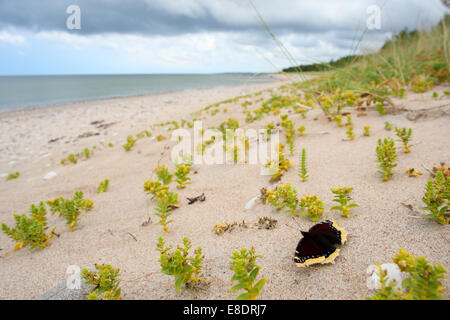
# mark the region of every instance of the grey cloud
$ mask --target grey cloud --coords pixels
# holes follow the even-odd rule
[[[148,36],[181,36],[191,33],[218,32],[227,34],[228,39],[238,46],[252,45],[269,52],[278,52],[273,42],[264,30],[252,16],[253,12],[247,0],[52,0],[0,0],[0,30],[14,28],[33,32],[46,31],[64,31],[87,36],[91,35],[115,33],[120,34],[136,34]],[[373,4],[383,5],[383,0],[252,0],[272,31],[290,45],[298,49],[300,62],[311,63],[311,57],[319,57],[322,62],[348,54],[364,29],[367,16],[366,8]],[[410,29],[436,24],[448,10],[437,0],[389,0],[383,9],[381,16],[382,29],[370,31],[365,36],[365,44],[379,46],[383,43],[385,37],[406,27]],[[68,31],[66,27],[66,7],[75,4],[81,8],[81,30]]]
[[[76,32],[83,34],[114,33],[133,33],[149,35],[175,35],[208,31],[230,32],[243,31],[264,31],[251,16],[248,2],[244,0],[100,0],[89,0],[0,0],[0,28],[14,27],[40,31],[67,31],[65,24],[67,17],[66,8],[73,4],[80,6],[82,14],[82,29]],[[375,1],[361,0],[332,1],[328,0],[301,0],[296,1],[290,0],[252,0],[265,19],[271,29],[279,35],[290,33],[320,33],[332,30],[346,32],[364,24],[367,14],[365,9]],[[388,2],[383,11],[382,22],[391,31],[397,31],[407,26],[411,29],[423,22],[428,23],[436,23],[445,11],[439,0],[423,1],[392,0]]]

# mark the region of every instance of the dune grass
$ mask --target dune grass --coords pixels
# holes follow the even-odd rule
[[[450,21],[448,14],[437,26],[427,31],[403,31],[385,43],[378,52],[360,56],[348,65],[338,68],[329,67],[332,71],[297,85],[318,102],[327,114],[339,114],[343,105],[359,106],[364,102],[367,106],[374,105],[381,114],[388,112],[384,109],[385,105],[395,106],[391,100],[392,96],[402,98],[408,89],[418,93],[432,90],[433,86],[450,81],[450,61],[448,28]]]

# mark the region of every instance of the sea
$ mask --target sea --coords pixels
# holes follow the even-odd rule
[[[225,73],[227,74],[171,74],[95,75],[56,75],[34,76],[0,76],[0,109],[4,109],[42,106],[53,104],[66,103],[122,97],[146,95],[196,89],[224,87],[269,82],[274,80],[270,74]]]

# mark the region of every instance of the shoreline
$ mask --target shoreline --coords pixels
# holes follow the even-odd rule
[[[50,145],[46,142],[56,138],[67,137],[65,144],[86,148],[86,143],[94,144],[100,142],[94,137],[87,138],[80,141],[77,136],[86,132],[92,132],[91,122],[102,120],[108,123],[115,123],[113,132],[109,131],[102,132],[102,139],[112,139],[114,143],[121,143],[134,127],[139,126],[141,131],[147,129],[152,124],[173,120],[172,113],[177,114],[176,118],[189,117],[193,113],[212,103],[227,99],[250,92],[275,87],[287,82],[279,79],[261,84],[256,84],[198,89],[192,89],[147,95],[114,98],[48,105],[39,107],[16,108],[0,111],[0,123],[4,123],[6,130],[0,132],[0,163],[5,161],[9,158],[13,159],[25,157],[32,157],[42,149],[47,152],[53,150],[58,143]],[[129,120],[123,121],[122,117],[129,118],[141,117],[142,115],[153,118],[150,122],[141,125],[137,125]],[[60,123],[62,121],[67,124],[62,128],[53,126],[47,128],[49,122]],[[11,136],[10,132],[15,132],[15,136]],[[64,150],[60,155],[69,151]],[[24,138],[19,140],[17,136]],[[187,103],[186,107],[182,103]]]
[[[23,112],[29,110],[33,110],[49,108],[55,108],[62,107],[70,105],[83,104],[93,102],[105,102],[112,101],[120,99],[137,98],[146,98],[155,96],[168,95],[180,92],[191,92],[206,90],[210,89],[233,88],[244,87],[254,85],[265,84],[277,82],[282,81],[286,81],[286,77],[280,74],[276,73],[272,73],[268,74],[263,74],[267,77],[272,79],[271,80],[263,81],[260,83],[252,83],[235,85],[210,87],[189,89],[177,90],[170,90],[170,91],[146,94],[115,96],[101,98],[96,98],[63,102],[54,102],[39,104],[34,104],[17,106],[13,106],[4,108],[0,108],[0,116],[4,114],[16,112]]]

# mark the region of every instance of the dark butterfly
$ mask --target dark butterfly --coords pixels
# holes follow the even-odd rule
[[[318,263],[324,264],[327,263],[334,263],[334,259],[339,255],[339,250],[334,245],[341,245],[345,243],[347,236],[346,231],[338,226],[333,220],[328,220],[317,224],[310,228],[308,232],[301,232],[303,237],[299,242],[296,249],[294,260],[297,266],[302,267]]]

